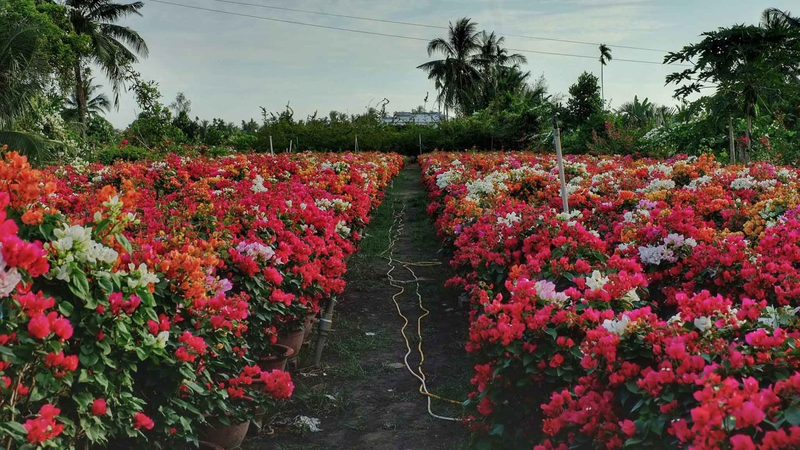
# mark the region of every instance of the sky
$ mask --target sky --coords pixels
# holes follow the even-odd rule
[[[253,118],[260,122],[261,107],[274,112],[282,111],[288,102],[299,120],[316,111],[325,116],[332,110],[355,114],[388,98],[387,112],[406,111],[422,104],[429,92],[428,107],[432,109],[436,94],[433,83],[417,66],[434,58],[427,56],[425,40],[446,36],[446,30],[366,21],[263,8],[214,0],[164,0],[200,8],[424,39],[416,40],[361,34],[224,14],[144,0],[143,16],[127,18],[121,23],[138,31],[148,44],[150,53],[134,67],[145,79],[158,81],[166,105],[181,91],[192,101],[191,116],[209,120],[218,117],[236,123]],[[664,77],[677,68],[667,66],[616,61],[626,59],[661,62],[665,53],[614,47],[620,45],[673,51],[698,40],[702,32],[739,23],[755,24],[766,7],[800,10],[794,1],[716,0],[331,0],[232,0],[238,2],[439,26],[445,26],[461,17],[470,17],[481,29],[498,33],[555,38],[610,45],[614,59],[605,67],[605,95],[612,108],[637,96],[659,104],[675,105],[671,87],[664,85]],[[599,51],[596,46],[506,36],[507,48],[590,56],[595,59],[523,53],[529,59],[524,68],[535,78],[544,75],[551,93],[564,93],[584,70],[600,75]],[[120,108],[107,115],[116,128],[125,128],[139,113],[131,93],[123,93]],[[107,84],[98,71],[96,81]]]

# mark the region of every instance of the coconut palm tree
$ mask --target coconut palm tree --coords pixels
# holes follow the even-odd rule
[[[611,48],[604,44],[599,45],[600,54],[601,72],[601,98],[603,102],[603,108],[605,108],[604,87],[604,67],[613,59],[611,53]]]
[[[484,31],[478,34],[479,44],[478,52],[473,58],[476,64],[486,71],[499,66],[505,66],[506,67],[523,64],[527,62],[527,58],[520,54],[510,54],[507,48],[504,47],[505,41],[505,37],[497,37],[494,32],[488,33]]]
[[[476,92],[474,109],[486,108],[500,92],[517,92],[525,86],[530,74],[521,70],[518,66],[527,62],[526,57],[520,54],[511,54],[504,46],[505,38],[496,36],[494,32],[488,33],[484,31],[479,34],[479,50],[472,58],[475,65],[480,69],[481,81],[479,85],[480,92]]]
[[[428,78],[434,80],[438,92],[437,101],[445,110],[454,109],[462,113],[469,113],[475,88],[481,78],[480,69],[477,65],[474,57],[479,48],[479,34],[477,30],[477,25],[468,18],[462,18],[450,24],[447,38],[438,38],[429,42],[427,48],[428,55],[440,54],[445,58],[430,61],[417,67],[428,73]]]
[[[86,107],[87,116],[91,117],[103,114],[111,110],[111,102],[106,94],[99,91],[102,86],[98,84],[93,84],[94,78],[90,76],[90,72],[87,70],[83,78],[84,85],[83,88],[87,98]],[[63,115],[66,120],[76,120],[80,118],[79,104],[76,93],[76,89],[65,101]]]
[[[48,69],[42,60],[36,56],[40,33],[38,27],[30,23],[4,19],[0,15],[0,145],[7,145],[11,148],[25,154],[34,160],[44,159],[50,142],[36,135],[15,129],[15,122],[31,109],[31,99],[42,91]]]
[[[793,17],[789,11],[785,11],[775,8],[766,8],[762,14],[762,25],[767,28],[780,28],[800,29],[800,17]]]
[[[119,106],[119,94],[126,72],[130,65],[138,61],[138,56],[147,57],[148,47],[140,35],[131,28],[115,24],[119,19],[132,15],[141,15],[140,11],[145,4],[141,1],[125,4],[114,3],[110,0],[66,0],[66,5],[69,9],[69,18],[76,34],[88,36],[90,41],[89,53],[76,64],[74,71],[79,122],[85,124],[88,113],[88,94],[84,88],[84,65],[91,61],[101,67],[112,84],[115,106]]]

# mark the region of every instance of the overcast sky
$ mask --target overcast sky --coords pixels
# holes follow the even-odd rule
[[[423,41],[374,36],[269,21],[186,8],[146,0],[142,16],[124,21],[142,35],[150,47],[150,56],[135,67],[145,78],[158,81],[166,105],[181,91],[193,102],[191,115],[206,119],[217,117],[236,122],[252,118],[260,120],[260,105],[271,111],[280,111],[289,101],[299,120],[316,111],[325,116],[331,109],[356,114],[388,97],[387,112],[407,110],[422,104],[427,92],[431,92],[428,107],[433,108],[434,85],[417,66],[429,60]],[[766,6],[800,10],[795,1],[713,0],[485,0],[332,0],[234,0],[239,2],[441,26],[464,16],[474,19],[481,29],[510,34],[539,36],[611,45],[613,58],[662,61],[663,53],[617,48],[614,44],[672,50],[697,41],[700,33],[736,23],[756,23]],[[528,63],[524,68],[535,78],[544,74],[552,93],[564,93],[584,69],[600,76],[597,46],[508,37],[506,43],[509,48],[593,56],[595,60],[527,53]],[[657,103],[675,104],[670,87],[664,87],[664,77],[675,68],[613,60],[605,69],[606,95],[613,107],[632,99],[634,94]],[[190,6],[308,23],[428,39],[446,35],[445,30],[373,22],[267,9],[212,0],[165,0]],[[119,111],[112,112],[108,118],[120,129],[132,121],[138,110],[130,94],[124,94]]]

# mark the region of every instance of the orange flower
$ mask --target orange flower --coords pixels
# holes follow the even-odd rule
[[[21,218],[23,223],[27,225],[37,225],[43,223],[43,211],[36,209],[30,209],[23,214]]]

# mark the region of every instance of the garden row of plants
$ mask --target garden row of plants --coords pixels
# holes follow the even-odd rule
[[[529,448],[545,449],[604,448],[787,449],[800,447],[800,224],[799,171],[763,163],[747,166],[724,166],[707,156],[660,161],[627,157],[567,156],[564,164],[570,213],[562,212],[555,156],[517,153],[437,153],[420,158],[438,232],[454,249],[452,264],[458,274],[448,282],[465,290],[471,298],[471,323],[467,350],[477,356],[468,419],[477,448]]]
[[[354,251],[372,208],[380,203],[384,189],[403,164],[397,155],[367,153],[353,154],[240,155],[215,159],[172,156],[163,161],[32,169],[24,157],[8,151],[0,163],[0,442],[4,448],[185,448],[196,445],[212,423],[221,426],[268,420],[294,388],[289,374],[275,367],[292,351],[277,344],[280,339],[306,331],[308,319],[318,312],[321,304],[344,290],[345,257]]]

